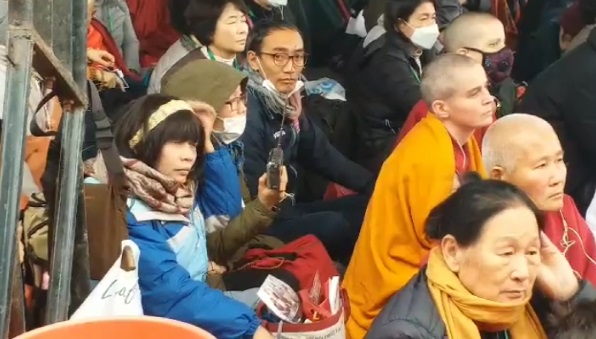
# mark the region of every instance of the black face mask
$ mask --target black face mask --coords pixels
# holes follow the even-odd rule
[[[480,50],[474,48],[470,48],[466,47],[466,49],[477,52],[482,54],[483,57],[482,62],[483,67],[486,71],[489,78],[493,83],[499,83],[509,77],[511,72],[514,60],[514,56],[513,52],[509,47],[505,47],[499,51],[492,53],[487,53]]]

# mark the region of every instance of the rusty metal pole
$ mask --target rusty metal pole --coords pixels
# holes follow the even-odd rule
[[[72,104],[66,104],[64,108],[64,131],[62,138],[60,176],[55,223],[54,242],[54,251],[52,251],[50,273],[50,283],[48,294],[46,313],[46,325],[67,320],[70,301],[70,288],[73,263],[73,254],[75,235],[77,203],[81,172],[81,154],[83,130],[83,111],[79,109],[73,110]]]
[[[86,245],[83,204],[82,193],[82,149],[84,129],[84,118],[86,107],[67,105],[64,111],[64,127],[61,143],[61,155],[60,176],[54,227],[54,249],[51,256],[50,283],[48,294],[46,313],[46,324],[50,324],[68,319],[70,305],[72,301],[76,304],[81,302],[81,296],[88,288],[89,281],[88,266],[87,262],[87,275],[82,272],[73,272],[73,266],[79,269],[84,268],[80,261],[88,258],[88,251]],[[75,83],[83,93],[86,93],[86,73],[87,1],[74,1],[69,3],[72,14],[72,59],[65,60],[65,56],[60,57],[61,61],[70,66]],[[78,255],[87,254],[86,258],[73,258],[74,252]],[[75,291],[74,296],[77,300],[71,300],[71,290]],[[74,260],[78,260],[77,265],[73,265]],[[75,277],[77,281],[72,281],[73,273]]]
[[[0,336],[6,337],[9,330],[9,315],[10,311],[14,265],[16,254],[16,233],[19,215],[19,207],[22,184],[22,176],[27,119],[29,112],[28,100],[31,76],[33,45],[31,34],[33,11],[31,0],[10,0],[9,5],[9,37],[7,49],[8,57],[6,84],[6,90],[4,98],[2,144],[0,172]]]
[[[10,338],[13,338],[24,333],[26,330],[26,319],[25,312],[24,291],[23,274],[20,261],[17,257],[14,263],[12,294],[10,317],[10,322],[9,332]]]
[[[78,200],[75,223],[75,236],[73,254],[73,270],[71,280],[71,299],[69,315],[73,313],[84,301],[91,291],[90,280],[90,263],[85,211],[85,203],[83,185],[83,174],[79,175],[79,185],[77,191]],[[86,54],[87,48],[87,10],[85,1],[75,1],[72,6],[73,16],[72,72],[74,81],[75,81],[82,93],[87,93],[87,58]],[[81,115],[81,120],[80,124],[84,126],[85,107],[81,107],[77,113]],[[83,151],[79,148],[79,155]]]

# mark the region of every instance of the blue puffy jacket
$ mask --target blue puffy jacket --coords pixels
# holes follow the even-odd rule
[[[199,204],[205,209],[214,209],[211,211],[199,209],[197,201],[189,217],[155,211],[138,199],[129,199],[127,218],[130,239],[138,245],[141,253],[139,263],[139,286],[141,291],[144,313],[148,315],[174,319],[195,325],[211,333],[218,338],[252,338],[260,323],[254,311],[247,306],[224,295],[221,291],[212,289],[204,282],[208,267],[207,244],[204,215],[220,214],[232,207],[229,202],[233,201],[234,210],[241,201],[236,169],[225,149],[206,156],[205,177],[218,178],[219,182],[211,182],[201,187],[201,196],[196,199],[208,202]],[[230,215],[238,212],[229,210]]]

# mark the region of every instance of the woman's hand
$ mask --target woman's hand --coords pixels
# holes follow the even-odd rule
[[[212,261],[209,261],[208,269],[208,273],[211,274],[218,274],[220,275],[226,272],[227,270],[227,268],[216,263]]]
[[[538,273],[536,283],[545,296],[553,300],[560,301],[567,301],[573,297],[577,292],[579,288],[579,284],[578,279],[566,258],[555,246],[543,231],[540,235],[541,245],[541,264]]]
[[[273,339],[274,337],[264,328],[260,326],[259,326],[253,337],[255,339]]]
[[[272,209],[287,197],[286,188],[288,180],[287,171],[285,166],[282,166],[280,176],[280,190],[275,190],[268,188],[267,175],[263,174],[259,179],[258,186],[258,194],[257,198],[263,205],[269,209]]]
[[[91,80],[98,83],[103,87],[111,89],[118,88],[123,91],[126,90],[123,81],[114,72],[110,72],[105,70],[97,69],[93,69],[91,74]]]
[[[103,82],[107,88],[117,88],[123,91],[125,91],[125,86],[121,78],[115,73],[114,72],[102,71],[103,75]]]
[[[215,151],[214,146],[211,140],[211,135],[213,130],[213,126],[217,116],[217,114],[212,106],[203,102],[197,101],[188,101],[194,112],[197,116],[201,122],[203,126],[205,134],[205,153],[212,153]]]
[[[101,66],[109,68],[113,67],[115,62],[115,59],[113,55],[106,51],[94,49],[87,49],[87,58],[93,63],[95,63]]]

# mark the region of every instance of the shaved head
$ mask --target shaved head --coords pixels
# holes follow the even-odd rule
[[[514,113],[503,117],[494,122],[488,129],[483,139],[482,150],[484,164],[486,169],[489,170],[495,167],[500,167],[506,172],[510,172],[514,170],[516,164],[523,152],[521,152],[530,141],[534,142],[539,140],[546,135],[557,138],[555,131],[548,122],[536,116],[522,113]]]
[[[504,46],[505,38],[504,26],[496,17],[488,13],[472,12],[467,12],[456,18],[443,32],[443,42],[445,50],[450,53],[456,53],[463,48],[474,48],[488,53],[496,51]]]
[[[487,131],[483,140],[482,155],[485,166],[491,178],[507,181],[524,191],[536,204],[542,211],[557,211],[563,207],[565,182],[567,172],[560,141],[552,126],[546,121],[536,116],[518,113],[509,115],[497,120]]]
[[[476,70],[481,73],[485,71],[472,59],[462,55],[454,54],[444,54],[439,56],[425,67],[423,71],[420,87],[422,98],[430,107],[435,100],[444,100],[450,97],[458,90],[465,90],[465,88],[458,88],[469,84],[469,80],[465,71],[470,70]]]
[[[450,126],[451,133],[459,134],[455,138],[463,145],[475,129],[485,127],[492,123],[494,110],[494,99],[488,89],[488,81],[486,73],[480,63],[464,55],[448,53],[439,56],[424,68],[420,85],[420,89],[423,100],[427,103],[431,112],[441,121]]]

